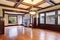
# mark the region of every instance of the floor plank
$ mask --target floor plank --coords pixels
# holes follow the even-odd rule
[[[5,29],[5,31],[4,35],[0,35],[0,40],[60,40],[60,33],[55,32],[47,30],[38,29],[26,28],[22,26],[12,26],[10,27],[5,27],[4,31]]]

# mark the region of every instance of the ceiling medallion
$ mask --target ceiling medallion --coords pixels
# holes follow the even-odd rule
[[[30,0],[33,2],[35,0]]]

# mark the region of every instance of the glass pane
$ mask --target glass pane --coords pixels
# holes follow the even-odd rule
[[[22,16],[19,15],[18,18],[18,24],[22,24]]]
[[[40,14],[40,23],[43,23],[44,25],[44,14]]]
[[[55,12],[49,12],[47,13],[46,14],[46,24],[55,24]]]
[[[39,14],[37,12],[36,17],[36,24],[38,27],[38,22]]]
[[[9,19],[8,23],[11,24],[15,24],[16,22],[16,17],[14,17],[10,16]]]
[[[32,22],[33,19],[32,18],[33,16],[31,14],[31,24]]]
[[[60,24],[60,9],[58,12],[58,24]]]

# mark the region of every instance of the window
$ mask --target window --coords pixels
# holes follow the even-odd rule
[[[55,24],[55,12],[49,12],[47,13],[46,14],[46,24]]]
[[[33,22],[32,19],[33,21],[32,17],[33,18],[32,14],[31,16],[30,20],[31,18],[31,24]]]
[[[22,22],[23,20],[21,15],[18,15],[18,24],[22,24]]]
[[[14,16],[9,16],[8,23],[11,24],[16,24],[16,17]]]
[[[58,24],[60,24],[60,9],[58,12]]]
[[[44,24],[44,14],[42,14],[44,13],[40,14],[40,23]]]

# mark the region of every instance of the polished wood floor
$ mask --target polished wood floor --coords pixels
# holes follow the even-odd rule
[[[38,29],[26,28],[22,26],[13,26],[9,27],[5,27],[5,31],[4,35],[0,35],[0,40],[60,40],[60,33],[47,30]]]

